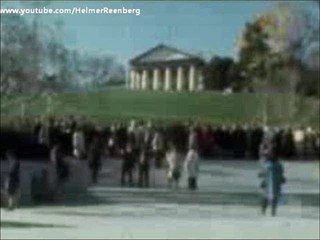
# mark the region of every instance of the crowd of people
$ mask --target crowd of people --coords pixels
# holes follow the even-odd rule
[[[198,166],[199,158],[216,159],[252,159],[266,161],[272,159],[284,158],[288,159],[295,158],[318,158],[319,150],[319,133],[309,127],[296,129],[271,127],[256,125],[243,125],[231,126],[204,124],[189,122],[182,123],[160,124],[149,121],[132,120],[128,123],[120,122],[115,124],[97,125],[85,120],[70,116],[61,118],[36,119],[35,121],[24,121],[24,131],[10,130],[2,130],[1,138],[1,154],[5,155],[7,151],[18,147],[20,153],[25,146],[31,152],[37,148],[29,146],[40,146],[48,151],[41,151],[56,165],[58,183],[58,187],[62,185],[68,177],[69,173],[68,165],[65,160],[65,156],[71,156],[80,161],[87,161],[90,168],[93,183],[97,183],[99,170],[101,167],[103,158],[122,158],[121,177],[121,185],[148,187],[150,167],[160,168],[167,167],[168,186],[174,185],[178,187],[183,166],[188,174],[188,189],[197,189]],[[133,173],[134,169],[138,169],[138,179],[134,184]],[[270,152],[276,157],[268,157]],[[264,200],[263,205],[265,210],[266,205]]]
[[[309,127],[298,127],[294,128],[286,127],[269,127],[256,124],[226,125],[195,123],[191,121],[187,122],[177,122],[166,124],[157,122],[133,120],[129,122],[119,122],[99,125],[79,117],[68,116],[59,118],[57,117],[46,118],[28,119],[16,124],[23,126],[23,130],[19,129],[20,126],[16,126],[15,133],[23,142],[34,142],[51,147],[59,141],[64,148],[67,153],[74,151],[73,154],[80,159],[85,156],[88,151],[92,139],[96,136],[100,139],[105,148],[111,156],[119,156],[120,152],[125,148],[127,142],[133,140],[132,135],[149,135],[150,143],[154,140],[158,145],[158,152],[168,148],[170,142],[175,142],[179,151],[185,151],[188,147],[189,142],[192,141],[197,144],[199,153],[203,158],[214,159],[259,159],[259,147],[266,132],[272,132],[274,136],[279,156],[285,159],[302,159],[317,158],[319,152],[320,132]],[[4,144],[3,149],[8,141],[6,130],[1,130],[3,136],[1,140]],[[135,144],[140,144],[138,139]]]

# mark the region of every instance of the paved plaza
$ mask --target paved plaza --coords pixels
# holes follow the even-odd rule
[[[116,161],[112,163],[106,161],[102,170],[100,182],[97,186],[90,187],[88,193],[75,196],[66,195],[64,201],[53,206],[38,206],[22,207],[14,211],[1,210],[1,238],[182,238],[243,238],[247,239],[274,238],[311,238],[315,239],[319,237],[319,163],[305,162],[285,163],[286,172],[288,183],[285,187],[287,198],[280,205],[278,216],[271,217],[269,211],[267,216],[261,216],[259,207],[257,174],[258,164],[250,161],[202,161],[200,169],[199,190],[191,192],[185,188],[186,184],[182,178],[180,189],[176,190],[165,188],[165,181],[162,170],[155,171],[156,184],[147,189],[119,187],[119,181],[109,175],[120,166]]]
[[[86,206],[44,207],[20,209],[13,212],[1,211],[1,238],[246,238],[252,238],[256,239],[265,238],[317,238],[319,234],[319,216],[314,213],[318,210],[313,207],[304,209],[305,214],[298,208],[290,206],[283,206],[279,211],[279,216],[274,218],[269,216],[261,217],[256,207],[212,205],[184,205],[170,204],[144,203],[142,204],[106,204],[94,206]]]

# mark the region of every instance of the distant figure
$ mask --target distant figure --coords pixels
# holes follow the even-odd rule
[[[83,158],[85,154],[85,140],[83,131],[79,128],[76,128],[75,132],[74,132],[72,137],[73,151],[73,155],[79,160]]]
[[[128,137],[127,130],[124,124],[122,123],[121,123],[116,132],[117,146],[118,152],[119,152],[125,148],[126,146],[127,140],[128,142]]]
[[[171,187],[173,182],[175,183],[175,187],[178,188],[181,175],[181,168],[180,166],[178,153],[176,148],[172,143],[171,146],[170,145],[169,150],[166,155],[166,159],[168,164],[168,176],[167,174],[168,179],[168,183],[169,187]]]
[[[68,123],[68,129],[67,131],[71,133],[72,133],[76,130],[77,126],[77,123],[74,116],[70,115],[72,116],[69,116]]]
[[[7,151],[6,156],[9,162],[9,175],[6,184],[6,188],[8,196],[8,209],[11,210],[18,206],[20,195],[20,161],[12,151]]]
[[[192,147],[188,152],[185,161],[185,168],[188,174],[188,188],[192,190],[197,189],[197,180],[199,168],[199,155],[195,147]]]
[[[37,118],[35,121],[35,124],[33,130],[33,136],[37,139],[37,143],[39,143],[39,134],[42,127],[42,125],[41,120]]]
[[[274,153],[265,163],[263,170],[259,173],[259,177],[261,177],[262,181],[261,180],[262,196],[262,213],[265,215],[268,205],[271,204],[272,208],[272,216],[275,216],[276,214],[277,207],[279,198],[281,194],[281,187],[285,182],[284,172],[282,164],[279,162],[277,157]]]
[[[49,146],[50,139],[49,138],[49,126],[45,124],[42,124],[37,131],[38,131],[38,142],[39,144]]]
[[[116,141],[115,126],[112,125],[110,129],[110,136],[108,138],[107,146],[110,157],[114,157],[116,153]]]
[[[271,138],[270,136],[266,134],[261,143],[259,149],[259,161],[262,166],[263,166],[265,162],[269,159],[270,159],[272,150]]]
[[[126,147],[123,151],[122,149],[122,158],[123,158],[121,174],[121,186],[124,186],[126,183],[126,178],[128,175],[129,181],[128,179],[130,186],[133,186],[133,171],[135,164],[135,156],[132,147],[133,146],[129,143],[127,143]]]
[[[289,159],[295,156],[296,154],[296,146],[295,144],[293,132],[291,128],[290,128],[286,130],[284,134],[284,157],[288,158]]]
[[[263,140],[263,135],[264,135],[262,127],[258,126],[254,126],[251,131],[250,134],[250,147],[251,157],[255,158],[253,159],[258,159],[260,155],[259,152],[259,148],[261,144],[262,138]]]
[[[239,159],[239,158],[241,159],[245,157],[246,143],[247,145],[246,138],[246,133],[242,126],[238,125],[234,128],[233,134],[232,132],[233,144],[233,154],[234,158]]]
[[[188,150],[191,149],[196,148],[198,146],[197,137],[197,133],[194,127],[190,127],[189,131],[188,142]]]
[[[162,136],[160,132],[158,131],[156,131],[153,137],[152,142],[152,149],[155,161],[155,167],[157,168],[161,168],[162,164],[163,149],[164,147]]]
[[[88,154],[89,166],[91,170],[92,181],[93,183],[97,183],[98,179],[98,173],[101,167],[101,156],[102,146],[99,135],[95,134],[93,137],[91,144],[90,143]]]
[[[149,187],[149,177],[150,163],[149,165],[150,159],[150,153],[147,148],[142,148],[139,157],[139,187]]]
[[[67,164],[64,160],[64,156],[62,148],[60,143],[55,143],[50,152],[50,157],[51,163],[52,161],[55,166],[57,175],[57,187],[56,191],[59,193],[61,193],[63,189],[63,184],[65,183],[69,176],[69,168]]]

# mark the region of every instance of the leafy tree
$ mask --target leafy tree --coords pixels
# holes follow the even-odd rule
[[[66,47],[63,42],[63,22],[59,20],[52,26],[44,26],[38,18],[33,18],[31,22],[18,15],[3,15],[1,18],[1,75],[1,94],[24,93],[39,93],[46,90],[59,91],[82,88],[85,81],[89,86],[99,86],[103,85],[116,75],[119,80],[124,81],[125,77],[124,71],[118,71],[124,68],[113,57],[106,55],[81,53],[77,50],[71,50]]]
[[[248,88],[247,78],[245,78],[245,73],[242,69],[242,66],[229,57],[224,57],[214,56],[205,67],[204,72],[204,78],[207,89],[218,90],[223,90],[231,87],[235,91],[241,91]]]
[[[208,89],[221,90],[231,86],[231,80],[229,72],[231,68],[234,63],[232,58],[224,57],[226,58],[215,56],[217,57],[213,57],[207,65],[204,70],[204,78],[205,84]]]
[[[1,17],[1,93],[20,92],[27,90],[32,90],[37,87],[36,84],[39,74],[39,65],[37,64],[39,55],[41,43],[34,35],[34,30],[31,26],[27,24],[21,16],[13,15],[5,15]]]
[[[315,10],[309,7],[301,7],[301,5],[289,4],[279,4],[276,8],[266,12],[256,18],[252,23],[248,23],[244,29],[238,45],[240,63],[249,79],[255,88],[271,89],[276,90],[286,90],[290,92],[296,91],[298,82],[303,81],[302,74],[302,70],[306,68],[306,59],[315,49],[319,49],[319,9]]]

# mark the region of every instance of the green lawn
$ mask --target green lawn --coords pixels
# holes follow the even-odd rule
[[[276,94],[265,96],[260,94],[244,93],[237,93],[228,95],[224,95],[220,93],[204,92],[200,93],[175,93],[153,92],[130,91],[124,90],[105,91],[85,93],[68,93],[56,95],[52,97],[52,114],[57,115],[69,114],[86,116],[96,121],[101,121],[126,120],[133,117],[146,119],[149,118],[168,121],[177,119],[184,120],[190,119],[216,123],[239,123],[255,121],[262,121],[263,117],[264,107],[262,106],[267,106],[267,118],[269,124],[284,124],[295,123],[310,124],[318,128],[319,126],[319,100],[305,98],[296,100],[296,104],[292,105],[292,99],[289,95],[281,94]],[[30,97],[24,96],[19,99],[1,99],[1,117],[21,115],[21,103],[25,102],[25,115],[36,115],[45,114],[47,109],[47,97]]]

